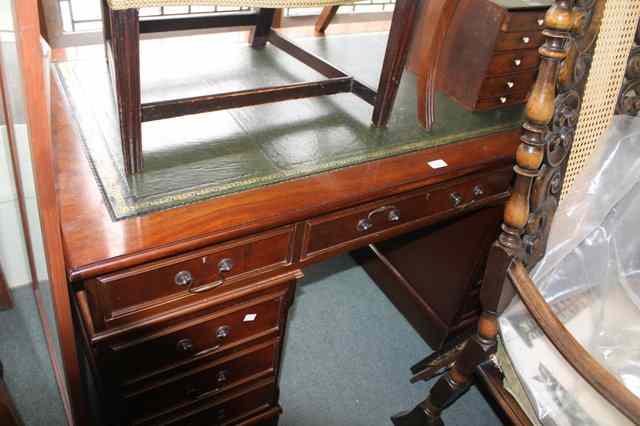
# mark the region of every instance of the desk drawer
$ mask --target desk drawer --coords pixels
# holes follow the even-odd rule
[[[142,332],[134,339],[108,344],[105,349],[104,362],[117,381],[132,383],[143,377],[162,372],[193,361],[211,357],[216,358],[220,353],[254,338],[271,332],[277,334],[284,325],[280,323],[286,309],[289,292],[285,292],[264,296],[254,299],[244,300],[224,309],[217,310],[188,321],[164,328],[156,326],[155,333],[146,335]]]
[[[98,330],[133,321],[146,317],[163,313],[170,309],[183,307],[186,303],[190,303],[234,289],[246,282],[247,278],[291,264],[292,227],[287,227],[244,240],[232,242],[134,268],[118,273],[100,277],[86,285],[92,297],[92,302],[94,321]]]
[[[194,406],[183,407],[175,411],[145,419],[140,419],[132,424],[138,425],[207,426],[219,425],[224,426],[251,424],[250,420],[272,411],[281,412],[276,403],[276,387],[274,378],[269,378],[247,386],[239,390],[224,394],[204,401]]]
[[[249,348],[217,360],[156,384],[129,392],[124,396],[128,415],[132,418],[142,418],[145,414],[161,412],[169,408],[197,402],[215,397],[232,389],[237,388],[260,377],[268,377],[274,375],[276,370],[275,361],[279,346],[279,340],[275,339]]]
[[[464,179],[459,183],[431,189],[418,191],[412,194],[388,199],[306,221],[303,243],[302,260],[316,256],[328,251],[357,247],[383,236],[386,232],[410,223],[448,212],[469,207],[489,197],[504,193],[508,190],[512,175],[511,167],[496,173],[472,176]]]

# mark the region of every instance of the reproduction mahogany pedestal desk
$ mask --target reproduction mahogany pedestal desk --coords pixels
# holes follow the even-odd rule
[[[104,168],[107,156],[96,161],[100,135],[109,134],[95,110],[85,117],[85,112],[102,104],[92,95],[86,105],[79,97],[98,84],[76,91],[74,74],[97,75],[90,60],[69,65],[59,64],[53,91],[53,119],[62,233],[80,351],[97,394],[106,424],[216,424],[233,425],[276,424],[281,409],[278,403],[278,378],[288,310],[294,299],[296,285],[307,265],[375,243],[389,244],[388,258],[399,263],[407,242],[387,240],[419,230],[414,255],[403,260],[421,262],[410,282],[387,282],[385,291],[429,344],[437,348],[474,321],[477,311],[476,295],[487,247],[497,235],[502,205],[509,195],[515,151],[519,141],[519,110],[474,116],[443,99],[444,108],[457,121],[486,122],[480,136],[462,132],[451,137],[442,128],[426,133],[415,123],[415,111],[400,102],[399,112],[406,111],[411,123],[405,126],[396,115],[387,130],[367,130],[342,118],[338,126],[311,120],[318,149],[350,148],[326,138],[345,136],[337,130],[350,125],[371,133],[372,145],[378,146],[385,135],[447,138],[446,143],[395,151],[393,155],[362,157],[359,161],[190,202],[130,214]],[[282,127],[273,138],[259,129],[252,131],[267,141],[294,143],[305,134],[296,123]],[[128,181],[129,188],[154,183],[153,154],[143,175]],[[280,114],[299,113],[302,108],[280,103]],[[247,127],[258,121],[247,118],[251,111],[240,111]],[[349,40],[341,38],[340,49],[328,53],[349,50]],[[224,150],[236,156],[239,141]],[[300,144],[295,158],[309,153]],[[157,172],[173,176],[175,168]],[[349,101],[342,98],[331,111]],[[200,168],[188,169],[190,177]],[[499,127],[490,120],[504,121]],[[279,121],[275,114],[266,120]],[[273,142],[268,149],[281,147]]]

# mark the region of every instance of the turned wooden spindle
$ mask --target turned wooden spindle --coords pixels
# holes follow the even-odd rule
[[[506,285],[508,268],[514,259],[523,259],[525,254],[522,237],[530,218],[530,195],[534,180],[541,174],[546,152],[546,134],[555,111],[556,91],[559,66],[568,53],[569,47],[567,42],[576,23],[573,0],[557,0],[546,14],[543,34],[546,40],[539,50],[541,57],[540,71],[526,107],[521,143],[516,152],[515,180],[511,196],[506,203],[501,235],[491,249],[488,260],[480,296],[483,309],[476,334],[471,337],[450,370],[441,377],[432,388],[427,399],[410,411],[402,413],[392,418],[395,425],[406,426],[442,425],[441,412],[468,389],[477,366],[488,359],[495,352],[498,329],[497,317],[511,298],[513,291],[510,285]]]

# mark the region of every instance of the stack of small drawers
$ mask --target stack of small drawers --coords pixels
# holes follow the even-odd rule
[[[281,410],[278,404],[278,378],[281,347],[288,311],[300,272],[291,268],[293,227],[286,227],[246,239],[208,248],[89,280],[75,298],[78,316],[83,324],[89,363],[97,382],[102,404],[109,412],[104,414],[109,424],[162,425],[275,425]]]
[[[462,0],[451,26],[443,55],[439,84],[439,89],[467,109],[473,111],[484,111],[504,106],[525,103],[535,81],[540,57],[537,50],[543,43],[545,39],[542,33],[546,8],[544,1],[520,0]]]

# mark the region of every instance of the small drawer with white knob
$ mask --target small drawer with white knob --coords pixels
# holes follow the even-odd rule
[[[499,76],[516,73],[526,70],[536,69],[540,61],[540,57],[536,49],[531,49],[527,50],[503,52],[499,52],[493,55],[489,63],[487,71],[487,76]]]
[[[99,277],[86,283],[89,300],[97,331],[133,322],[156,315],[161,315],[174,308],[182,308],[186,305],[227,292],[245,284],[248,280],[285,267],[291,264],[292,255],[293,227],[290,226],[260,234],[248,239],[234,241],[203,249],[111,274]]]
[[[526,101],[529,91],[519,91],[513,93],[500,95],[487,98],[479,99],[476,104],[476,111],[484,111],[500,107],[502,107],[524,103]]]
[[[520,73],[507,75],[498,77],[490,77],[485,79],[480,90],[479,98],[489,98],[504,95],[510,95],[524,91],[530,90],[535,82],[537,71],[533,70]]]
[[[539,10],[535,11],[511,11],[505,14],[505,17],[500,28],[501,31],[506,32],[540,31],[544,28],[546,10]]]
[[[497,51],[502,51],[524,49],[533,49],[542,45],[545,39],[542,33],[538,31],[528,31],[526,32],[522,32],[502,33],[496,42],[495,49]]]

